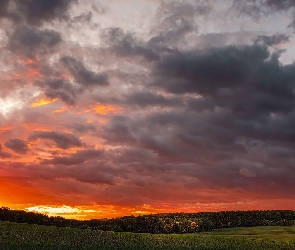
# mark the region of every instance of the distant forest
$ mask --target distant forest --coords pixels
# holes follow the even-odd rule
[[[0,207],[0,220],[13,222],[63,227],[69,227],[87,229],[110,231],[123,232],[154,233],[154,234],[161,233],[167,234],[176,233],[194,233],[208,231],[221,228],[238,227],[271,226],[279,226],[295,225],[295,211],[291,210],[274,210],[240,211],[207,212],[191,213],[177,213],[155,214],[140,216],[128,216],[111,219],[102,219],[84,220],[66,219],[60,216],[54,217],[50,217],[44,214],[22,211],[24,210],[13,210],[6,207]]]

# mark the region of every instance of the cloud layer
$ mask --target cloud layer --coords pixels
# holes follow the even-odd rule
[[[107,7],[103,1],[92,1],[83,5],[82,1],[64,1],[8,0],[0,2],[1,46],[0,136],[0,177],[3,181],[1,196],[8,206],[23,207],[69,205],[100,209],[102,216],[115,216],[140,211],[144,213],[156,212],[237,209],[258,209],[281,208],[279,204],[287,204],[285,208],[295,208],[287,201],[294,199],[293,184],[295,180],[295,109],[294,18],[292,1],[237,1],[174,1],[141,1],[135,6],[129,1],[117,2],[111,1]],[[15,199],[9,198],[4,192],[13,190]],[[278,24],[269,27],[275,16]],[[131,8],[123,8],[124,3]]]

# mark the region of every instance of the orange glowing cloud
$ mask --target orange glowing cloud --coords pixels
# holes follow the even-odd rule
[[[16,80],[21,78],[24,77],[30,78],[35,77],[40,77],[42,76],[41,72],[33,65],[36,64],[39,60],[40,62],[40,58],[38,55],[35,59],[27,58],[26,59],[12,60],[11,63],[16,64],[20,64],[26,66],[25,68],[18,68],[17,72],[13,72],[13,76],[12,79]]]
[[[28,130],[24,132],[37,130],[40,131],[50,131],[52,130],[52,126],[50,125],[43,125],[45,124],[41,125],[33,122],[31,123],[26,123],[21,126],[26,130]]]
[[[55,102],[56,102],[57,99],[50,99],[46,98],[42,98],[37,100],[35,100],[37,101],[29,105],[29,107],[34,108],[47,105],[51,104]]]
[[[38,61],[40,61],[40,56],[36,56],[36,59],[29,58],[23,59],[18,60],[18,62],[24,65],[31,65]]]
[[[0,130],[1,134],[2,132],[6,132],[11,130],[15,127],[11,126],[2,126],[1,128],[0,126]]]
[[[53,111],[53,113],[63,113],[67,111],[68,110],[67,107],[64,106],[59,109]]]
[[[19,62],[25,65],[30,65],[34,63],[34,60],[30,59],[25,59],[27,60],[20,60]]]
[[[20,74],[15,74],[13,79],[19,79],[20,78]]]
[[[96,104],[98,105],[93,105],[88,108],[86,108],[76,114],[78,114],[89,113],[94,111],[96,114],[105,115],[113,113],[118,113],[122,111],[123,110],[119,107],[114,105],[110,105]]]
[[[41,76],[41,73],[36,69],[31,69],[33,68],[29,69],[26,76],[29,77],[37,76]]]
[[[97,105],[93,107],[92,106],[92,110],[99,114],[102,114],[117,113],[121,111],[121,108],[116,106],[110,105],[105,105],[99,104]]]

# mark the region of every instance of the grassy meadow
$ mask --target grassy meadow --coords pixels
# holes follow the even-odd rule
[[[139,233],[109,232],[63,227],[47,226],[0,221],[0,249],[3,250],[9,249],[13,250],[46,249],[59,250],[68,249],[94,249],[113,250],[117,249],[136,250],[166,249],[173,250],[187,250],[191,249],[206,250],[264,250],[268,249],[279,250],[295,250],[295,226],[252,227],[246,228],[234,228],[220,229],[209,232],[190,234],[155,234]]]

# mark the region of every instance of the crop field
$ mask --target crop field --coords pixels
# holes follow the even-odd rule
[[[32,225],[10,222],[6,222],[0,221],[0,249],[3,250],[9,249],[13,250],[42,249],[62,250],[67,249],[94,249],[113,250],[117,249],[136,250],[166,249],[173,250],[187,250],[191,249],[208,250],[264,250],[268,249],[279,250],[295,250],[295,226],[285,226],[242,228],[235,228],[221,229],[210,232],[191,234],[148,234],[126,233],[95,231],[92,230],[49,226]]]

